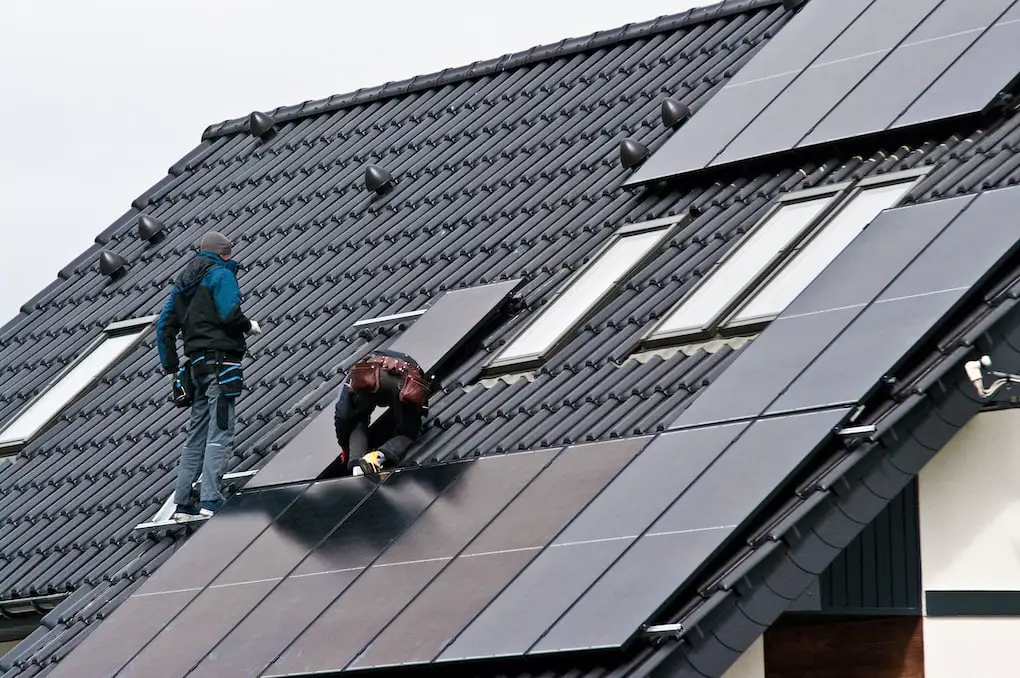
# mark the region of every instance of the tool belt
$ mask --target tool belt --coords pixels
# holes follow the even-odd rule
[[[350,374],[350,388],[356,392],[376,393],[380,390],[382,373],[386,372],[397,377],[403,377],[397,398],[402,402],[421,407],[427,403],[431,389],[427,378],[419,366],[395,357],[378,355],[371,355],[352,366]]]
[[[220,390],[220,395],[229,398],[235,398],[241,395],[244,384],[243,369],[241,363],[241,356],[234,356],[220,351],[206,351],[191,357],[189,361],[193,372],[202,373],[213,373]]]

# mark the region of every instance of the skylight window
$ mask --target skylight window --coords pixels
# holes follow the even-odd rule
[[[519,366],[523,363],[538,364],[557,348],[579,324],[599,310],[615,290],[656,253],[683,220],[680,216],[633,225],[620,230],[608,244],[602,248],[588,264],[568,280],[556,297],[493,361],[492,367]]]
[[[132,347],[146,328],[155,320],[155,316],[110,324],[100,338],[81,357],[54,380],[48,387],[25,406],[0,432],[0,455],[15,453],[50,423],[66,406],[90,387],[120,358]]]
[[[895,205],[918,180],[924,170],[906,172],[863,181],[810,190],[784,196],[755,228],[721,260],[645,340],[656,343],[677,339],[701,339],[722,334],[756,331],[783,311],[881,211]]]

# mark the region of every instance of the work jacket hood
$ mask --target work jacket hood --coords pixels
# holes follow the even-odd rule
[[[223,267],[235,274],[238,268],[238,263],[233,260],[224,260],[217,254],[203,251],[188,263],[176,282],[177,290],[188,299],[192,296],[207,273],[214,267]]]

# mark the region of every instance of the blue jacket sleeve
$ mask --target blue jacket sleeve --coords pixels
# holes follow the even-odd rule
[[[219,318],[224,325],[234,330],[244,332],[250,329],[250,323],[241,310],[241,297],[239,287],[234,274],[225,268],[218,268],[210,272],[205,278],[203,282],[211,291]]]
[[[160,361],[163,369],[169,373],[176,372],[179,366],[176,344],[176,339],[180,329],[174,301],[177,290],[176,285],[171,292],[163,307],[156,325],[156,343]]]

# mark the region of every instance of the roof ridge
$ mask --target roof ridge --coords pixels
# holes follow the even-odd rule
[[[444,70],[332,96],[324,99],[310,100],[296,105],[279,107],[267,113],[278,123],[292,121],[302,117],[332,112],[347,107],[489,75],[498,72],[638,38],[645,37],[780,4],[782,0],[722,0],[714,4],[671,15],[665,15],[640,23],[635,23],[557,42],[533,47],[527,50]],[[204,140],[236,133],[247,129],[248,115],[241,118],[230,119],[207,127],[202,136]]]

